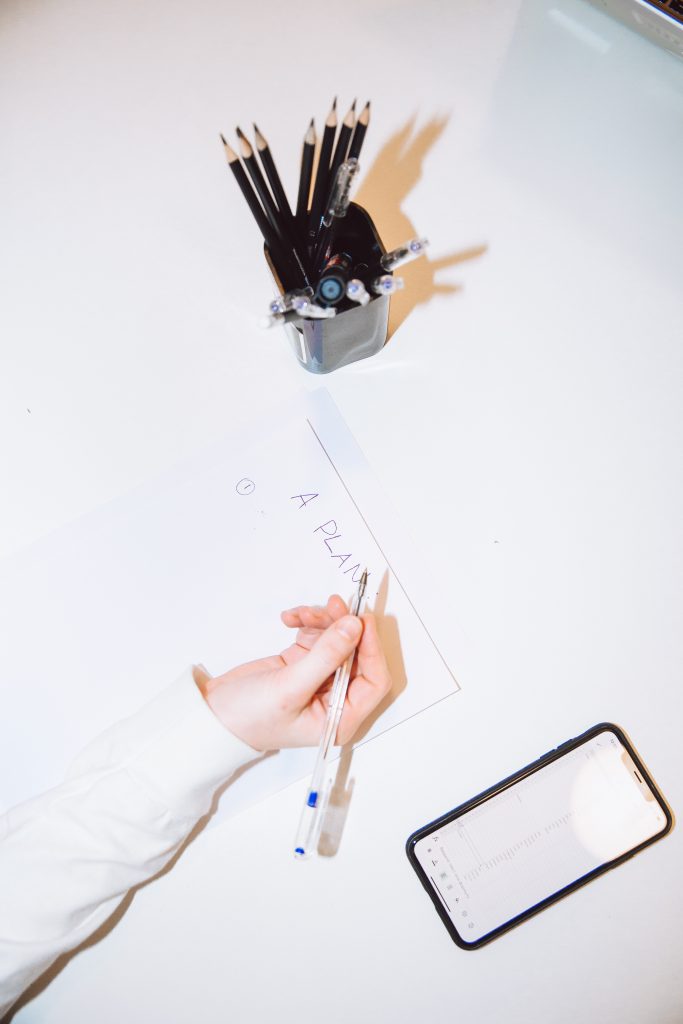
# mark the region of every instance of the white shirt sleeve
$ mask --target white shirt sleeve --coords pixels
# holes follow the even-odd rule
[[[24,989],[62,953],[77,946],[109,917],[128,890],[155,875],[176,852],[200,817],[209,811],[214,791],[244,764],[260,755],[225,729],[206,704],[195,683],[197,669],[188,669],[175,683],[135,715],[104,732],[77,757],[62,785],[8,811],[0,820],[0,1020]]]

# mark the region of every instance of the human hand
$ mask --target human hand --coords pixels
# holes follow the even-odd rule
[[[265,751],[291,747],[316,745],[321,739],[328,710],[329,693],[335,671],[355,649],[356,653],[336,740],[340,745],[348,742],[362,722],[379,703],[391,687],[391,680],[373,614],[368,612],[361,617],[349,615],[346,605],[340,595],[332,595],[324,608],[301,606],[282,612],[282,621],[297,632],[294,642],[280,654],[249,662],[212,679],[199,680],[198,685],[209,706],[225,727],[256,750]]]

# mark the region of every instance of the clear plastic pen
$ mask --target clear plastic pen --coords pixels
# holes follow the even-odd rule
[[[322,822],[329,794],[329,782],[326,787],[326,770],[330,751],[334,744],[347,692],[355,651],[353,651],[342,665],[336,671],[331,691],[326,721],[300,820],[296,836],[294,854],[299,859],[305,859],[312,855],[316,850]],[[365,569],[350,608],[350,614],[358,615],[366,587],[368,575]]]
[[[370,301],[371,297],[367,291],[363,282],[359,278],[355,278],[348,281],[346,288],[346,296],[352,301],[362,306],[367,305]]]
[[[388,271],[392,271],[402,265],[423,255],[428,245],[427,238],[416,238],[407,242],[393,250],[384,254],[381,258],[380,262],[382,267]]]
[[[323,225],[329,228],[335,218],[342,218],[346,216],[350,201],[350,193],[354,178],[359,170],[358,159],[352,158],[342,163],[337,172],[328,203],[328,207],[323,216]]]
[[[404,287],[404,281],[402,278],[393,276],[390,274],[386,274],[374,279],[371,283],[371,288],[374,293],[380,295],[390,295]]]

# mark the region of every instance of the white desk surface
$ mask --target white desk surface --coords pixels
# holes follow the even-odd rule
[[[339,854],[301,866],[288,853],[305,785],[296,785],[198,837],[170,873],[139,892],[106,937],[78,955],[14,1018],[19,1022],[145,1022],[413,1020],[679,1022],[683,1019],[681,831],[479,952],[454,947],[406,861],[403,842],[414,828],[599,720],[612,719],[627,728],[675,811],[683,805],[683,751],[680,743],[683,583],[681,204],[683,64],[579,0],[350,2],[335,11],[306,0],[295,5],[63,0],[7,1],[0,14],[0,282],[0,413],[0,551],[14,551],[153,475],[248,420],[251,400],[327,385],[422,552],[433,582],[429,619],[463,691],[358,750],[352,759],[353,797]],[[406,291],[394,301],[398,328],[381,355],[319,380],[297,367],[283,336],[255,326],[272,292],[254,225],[224,163],[217,135],[256,119],[269,138],[289,190],[294,191],[302,134],[312,113],[321,125],[333,93],[374,101],[359,193],[390,247],[419,232],[431,238],[430,260],[405,269]],[[4,680],[3,715],[12,715],[11,680]],[[454,621],[467,639],[461,650],[449,627]],[[16,721],[30,750],[31,721]],[[328,19],[337,32],[323,45]]]

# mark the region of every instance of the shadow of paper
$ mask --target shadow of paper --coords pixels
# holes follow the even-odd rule
[[[368,210],[388,250],[428,231],[428,224],[418,231],[402,209],[402,204],[422,177],[422,165],[426,156],[439,139],[448,124],[449,117],[434,117],[415,132],[416,115],[413,115],[384,145],[364,178],[355,198],[356,203]],[[436,281],[437,272],[484,255],[487,245],[479,245],[434,259],[424,256],[400,269],[400,275],[405,281],[405,288],[392,296],[390,310],[388,338],[390,338],[416,307],[431,300],[434,296],[456,294],[462,287],[454,283]]]
[[[353,741],[342,748],[333,779],[332,786],[322,822],[317,851],[320,856],[327,857],[335,856],[339,849],[354,789],[355,779],[349,777],[354,750],[385,711],[406,688],[407,682],[401,649],[397,621],[394,616],[384,615],[387,602],[390,570],[386,569],[382,577],[372,609],[377,618],[377,624],[392,680],[392,688],[354,736]]]

